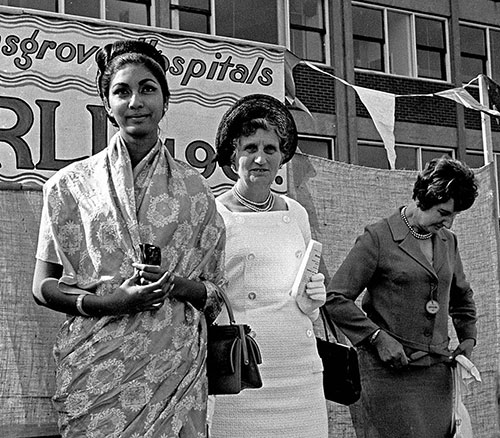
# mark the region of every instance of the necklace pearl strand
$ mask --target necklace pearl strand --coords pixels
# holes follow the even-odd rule
[[[255,212],[268,212],[273,208],[275,199],[270,190],[267,197],[264,202],[255,202],[243,196],[234,185],[232,190],[235,197],[242,205]]]
[[[419,233],[414,230],[410,224],[406,215],[406,207],[407,209],[406,205],[401,211],[401,217],[410,231],[413,236],[417,239],[422,240],[426,240],[432,237],[432,233],[422,234]]]

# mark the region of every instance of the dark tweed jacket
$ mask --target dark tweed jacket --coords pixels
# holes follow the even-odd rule
[[[425,257],[417,241],[410,233],[400,216],[399,208],[393,215],[365,228],[365,233],[358,237],[354,246],[328,285],[326,308],[332,319],[355,346],[364,342],[377,328],[381,328],[396,336],[408,348],[426,351],[441,350],[448,346],[448,315],[451,316],[459,341],[469,338],[476,339],[476,310],[472,291],[463,271],[455,234],[443,228],[433,237],[434,249],[434,262],[432,266]],[[441,308],[436,315],[431,315],[424,310],[432,290]],[[354,302],[366,287],[366,292],[362,301],[362,311]]]

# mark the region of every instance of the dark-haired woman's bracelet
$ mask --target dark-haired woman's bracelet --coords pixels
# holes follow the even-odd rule
[[[82,294],[78,296],[76,300],[76,308],[80,315],[84,316],[89,317],[90,315],[84,311],[82,306],[83,304],[83,299],[85,298],[86,294]]]

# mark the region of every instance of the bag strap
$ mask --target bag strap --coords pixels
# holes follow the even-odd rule
[[[329,339],[327,325],[331,332],[335,340],[338,342],[338,337],[337,332],[333,323],[329,317],[323,305],[319,308],[320,312],[323,323],[325,334],[326,340],[329,341]]]
[[[236,326],[239,331],[239,336],[242,343],[242,360],[245,365],[249,365],[250,362],[249,357],[248,347],[246,338],[245,329],[244,325],[240,324],[236,324],[232,308],[229,300],[227,296],[224,291],[220,290],[218,292],[223,300],[227,310],[230,324]]]
[[[228,298],[224,291],[220,290],[217,291],[219,295],[223,300],[226,307],[229,319],[230,324],[232,325],[236,325],[236,324],[232,308]]]

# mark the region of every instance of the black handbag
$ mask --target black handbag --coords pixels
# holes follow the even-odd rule
[[[355,402],[360,398],[361,392],[361,386],[359,369],[357,352],[355,348],[351,346],[339,343],[335,328],[324,309],[320,307],[320,312],[323,322],[326,340],[316,337],[318,353],[322,360],[324,369],[323,374],[323,386],[326,399],[338,403],[345,405],[349,405]],[[327,323],[331,332],[335,338],[335,342],[329,342]]]
[[[258,365],[262,362],[259,348],[255,340],[250,334],[251,328],[245,324],[236,324],[231,306],[226,295],[222,292],[221,294],[229,316],[230,325],[219,325],[215,323],[208,326],[207,345],[207,360],[208,394],[237,394],[243,389],[263,387]]]

